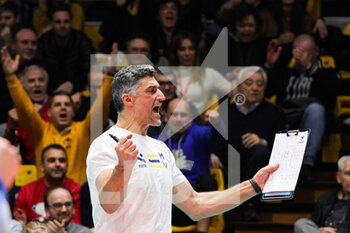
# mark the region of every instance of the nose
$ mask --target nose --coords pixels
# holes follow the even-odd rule
[[[55,166],[58,167],[59,167],[61,163],[60,163],[58,159],[56,159],[55,162]]]
[[[174,119],[174,121],[178,122],[179,120],[180,122],[181,118],[180,114],[175,114],[172,116]]]
[[[258,87],[257,83],[253,82],[252,86],[251,86],[253,90],[257,90],[258,88]]]
[[[61,209],[61,212],[66,212],[67,210],[67,208],[64,204]]]
[[[160,101],[164,101],[165,99],[165,97],[163,93],[159,88],[158,91],[158,95],[157,99]]]
[[[28,43],[27,46],[30,50],[31,49],[33,48],[33,43]]]
[[[35,80],[34,84],[35,86],[39,86],[40,84],[39,80]]]
[[[191,52],[190,51],[189,49],[185,49],[185,55],[187,55]]]

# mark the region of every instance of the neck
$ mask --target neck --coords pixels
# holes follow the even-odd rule
[[[40,101],[36,101],[32,100],[33,105],[34,104],[37,104],[44,105],[47,99],[47,95],[45,95],[43,99]]]
[[[312,67],[313,63],[314,62],[310,62],[304,65],[300,64],[299,63],[300,70],[304,72],[304,71],[308,70]]]
[[[122,128],[132,132],[138,134],[145,136],[147,133],[147,132],[149,125],[147,124],[145,124],[137,120],[136,119],[134,115],[134,114],[119,113],[121,114],[118,116],[118,120],[116,124],[119,128]]]
[[[65,180],[65,175],[63,178],[59,179],[55,179],[51,178],[53,179],[46,177],[44,178],[44,182],[46,186],[46,187],[50,188],[51,187],[58,186],[62,186]]]
[[[247,113],[252,105],[252,103],[245,102],[242,106],[241,104],[241,107],[245,113]]]
[[[70,126],[71,128],[71,124],[67,126],[63,126],[57,125],[54,124],[54,126],[59,133],[60,133],[69,128]]]
[[[163,29],[164,33],[168,36],[171,36],[174,30],[174,28],[173,27],[169,28],[163,27]]]

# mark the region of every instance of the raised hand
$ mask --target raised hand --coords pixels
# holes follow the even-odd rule
[[[3,46],[1,50],[2,61],[2,65],[4,73],[6,78],[13,78],[14,75],[17,71],[19,66],[20,56],[21,55],[16,55],[15,59],[11,59],[13,58],[11,57],[6,46]]]
[[[132,169],[137,159],[138,149],[137,149],[135,144],[131,141],[132,135],[133,134],[129,134],[128,136],[121,138],[116,147],[115,148],[116,151],[118,156],[119,162],[117,166],[123,169],[128,168],[128,169]]]
[[[107,73],[110,74],[115,74],[117,72],[117,68],[120,64],[118,62],[118,56],[117,56],[119,52],[118,43],[114,42],[112,46],[111,54],[107,57]]]
[[[312,33],[314,33],[318,32],[321,39],[323,40],[327,37],[328,33],[327,27],[326,25],[322,19],[317,19],[317,20],[313,29]]]
[[[266,68],[270,68],[276,63],[279,58],[280,54],[282,50],[282,46],[278,46],[276,40],[271,40],[268,45],[267,50],[265,66]],[[277,46],[277,50],[276,48]]]

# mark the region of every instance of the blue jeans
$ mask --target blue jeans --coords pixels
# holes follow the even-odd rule
[[[318,149],[322,141],[323,135],[325,128],[326,120],[325,111],[325,107],[319,103],[312,103],[305,109],[300,125],[300,129],[306,128],[310,128],[311,130],[305,152],[303,163],[307,165],[314,166]]]

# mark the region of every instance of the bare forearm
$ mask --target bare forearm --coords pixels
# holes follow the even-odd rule
[[[102,207],[106,212],[110,214],[116,211],[117,210],[124,199],[124,195],[126,191],[126,187],[129,180],[131,174],[131,170],[129,169],[124,169],[117,166],[116,166],[109,178],[99,193],[99,200]]]
[[[245,181],[241,183],[230,188],[226,190],[220,191],[208,192],[198,193],[197,202],[197,206],[193,208],[193,213],[190,213],[193,218],[197,220],[205,218],[216,215],[234,208],[243,203],[243,202],[256,195],[256,193],[249,181]]]

